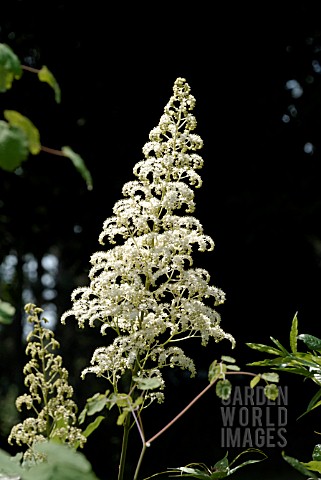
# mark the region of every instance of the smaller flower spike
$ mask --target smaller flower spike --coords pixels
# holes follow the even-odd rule
[[[62,323],[70,316],[76,317],[79,327],[83,328],[87,322],[92,327],[99,325],[103,336],[113,329],[117,336],[108,346],[102,346],[95,351],[90,366],[84,370],[83,375],[90,372],[109,380],[117,392],[118,381],[128,369],[137,378],[158,377],[159,390],[164,387],[160,371],[164,366],[185,368],[194,376],[195,370],[193,360],[187,357],[177,343],[187,338],[199,337],[203,346],[212,338],[217,342],[227,338],[234,345],[234,338],[220,328],[220,314],[213,308],[225,302],[225,292],[210,284],[210,275],[205,269],[193,267],[193,254],[197,248],[201,252],[214,250],[214,241],[203,233],[201,222],[191,215],[195,208],[193,187],[198,188],[203,183],[197,171],[203,166],[202,157],[195,152],[203,147],[202,139],[193,132],[197,123],[192,111],[195,105],[195,99],[190,92],[190,87],[184,78],[178,78],[174,83],[173,94],[165,108],[157,127],[150,132],[149,139],[143,149],[144,158],[135,165],[133,171],[136,179],[125,184],[122,190],[123,198],[114,205],[113,216],[105,221],[98,241],[102,244],[107,240],[111,245],[110,249],[93,254],[91,258],[90,285],[76,289],[72,295],[73,307],[62,316]],[[162,399],[162,393],[153,393],[153,398]]]
[[[83,446],[87,439],[80,429],[75,426],[77,422],[77,406],[72,399],[73,389],[68,383],[68,372],[62,365],[62,357],[54,353],[55,349],[59,348],[59,343],[55,340],[53,332],[43,326],[41,322],[48,322],[45,318],[40,319],[43,310],[32,304],[27,304],[24,309],[28,315],[28,322],[34,326],[27,338],[26,353],[31,356],[31,360],[25,365],[23,372],[25,376],[25,384],[28,388],[30,393],[18,397],[16,401],[16,408],[21,412],[23,404],[28,410],[32,410],[34,414],[12,428],[8,441],[12,445],[14,440],[19,446],[25,445],[27,448],[23,456],[24,462],[35,462],[43,460],[42,455],[33,448],[38,444],[53,439],[60,443],[64,443],[74,447],[79,445]]]

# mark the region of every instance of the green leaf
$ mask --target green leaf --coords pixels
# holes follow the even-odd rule
[[[283,451],[282,454],[282,455],[285,461],[286,461],[294,468],[304,475],[309,476],[307,477],[311,478],[315,480],[318,480],[318,477],[315,475],[309,470],[298,460],[292,457],[285,455]]]
[[[84,423],[85,419],[87,415],[90,416],[95,414],[96,413],[101,411],[105,407],[108,400],[107,399],[109,393],[109,389],[103,394],[97,393],[92,397],[88,398],[85,407],[79,415],[78,420],[80,424]]]
[[[281,355],[282,353],[282,351],[277,349],[273,347],[262,344],[252,343],[246,343],[247,346],[255,350],[266,353],[277,355]]]
[[[313,460],[317,461],[321,461],[321,446],[320,444],[316,444],[318,445],[315,445],[312,456]]]
[[[83,454],[78,452],[66,445],[60,445],[52,442],[38,444],[35,448],[38,451],[45,454],[47,458],[47,461],[36,465],[24,470],[22,480],[75,480],[98,480],[92,469],[91,465]]]
[[[58,83],[50,70],[45,66],[44,65],[38,73],[38,77],[40,81],[48,83],[52,88],[54,90],[55,96],[55,101],[58,103],[62,102],[61,101],[61,91],[59,86]]]
[[[236,365],[226,365],[226,369],[228,370],[235,371],[240,371],[240,367]]]
[[[20,79],[22,75],[22,70],[21,65],[19,59],[9,46],[0,42],[0,92],[4,92],[10,89],[12,85],[13,79]]]
[[[102,416],[98,416],[94,421],[89,424],[83,433],[83,434],[86,438],[97,429],[102,421],[106,417]]]
[[[251,459],[243,462],[229,471],[229,475],[231,475],[240,468],[244,467],[244,466],[262,461],[268,458],[266,454],[260,450],[254,448],[250,448],[246,450],[237,455],[233,461],[231,462],[230,466],[239,459],[242,455],[250,453],[258,453],[264,457],[260,459]]]
[[[118,427],[119,426],[123,425],[129,412],[127,411],[129,410],[125,410],[118,416],[116,424],[117,423]]]
[[[216,385],[216,393],[218,397],[224,399],[222,400],[226,400],[230,397],[232,389],[232,385],[230,381],[226,379],[224,380],[219,380]]]
[[[30,153],[34,155],[38,155],[41,149],[40,135],[38,130],[32,122],[26,117],[16,111],[10,110],[4,110],[4,116],[9,123],[12,127],[16,127],[22,130],[26,137],[28,141],[28,145]]]
[[[226,365],[221,363],[218,363],[217,360],[214,360],[210,365],[208,375],[208,379],[210,383],[212,383],[218,379],[218,378],[223,376],[226,371]]]
[[[321,400],[319,400],[321,396],[321,389],[319,389],[313,397],[309,403],[306,411],[297,418],[297,420],[301,418],[312,410],[316,408],[321,405]],[[321,458],[320,459],[321,461]]]
[[[227,453],[223,458],[215,463],[214,468],[215,470],[222,471],[226,471],[228,468],[229,464],[227,456]]]
[[[195,478],[201,480],[211,480],[212,477],[207,473],[205,473],[200,470],[196,468],[186,467],[180,467],[169,471],[171,472],[180,471],[181,475],[178,476],[181,477],[190,477]],[[223,478],[225,477],[220,477]]]
[[[7,171],[12,172],[21,165],[21,163],[27,159],[29,154],[28,144],[28,140],[26,136],[22,130],[14,127],[10,127],[8,123],[0,120],[0,167]]]
[[[279,392],[279,391],[276,385],[274,384],[269,384],[264,387],[264,393],[267,398],[273,401],[275,401],[278,396]]]
[[[225,362],[234,364],[236,361],[233,357],[222,355],[221,358],[222,361]]]
[[[297,344],[298,328],[298,324],[297,313],[296,313],[292,321],[292,324],[290,332],[290,347],[292,352],[295,353],[297,352]]]
[[[110,408],[116,404],[118,407],[122,407],[121,408],[130,406],[132,402],[130,396],[124,393],[112,393],[110,396],[108,403],[110,404]]]
[[[263,373],[261,376],[263,379],[269,382],[278,382],[279,380],[279,375],[277,373],[273,372],[266,372],[268,373]]]
[[[298,339],[302,340],[307,346],[310,350],[320,350],[321,348],[321,339],[318,338],[312,335],[306,334],[300,334],[298,337]]]
[[[249,366],[271,366],[280,367],[280,366],[285,364],[286,362],[286,358],[285,358],[279,357],[281,358],[271,359],[272,360],[266,359],[267,360],[258,361],[246,364]]]
[[[3,450],[0,449],[0,474],[4,474],[8,476],[17,476],[17,478],[21,478],[21,476],[24,471],[20,466],[18,462],[18,461],[15,460],[15,457],[11,457],[8,453]]]
[[[312,461],[306,463],[302,462],[302,464],[310,470],[317,471],[319,473],[321,473],[321,461],[316,461],[312,460]]]
[[[15,307],[13,307],[10,303],[3,301],[0,298],[0,323],[3,324],[7,325],[11,324],[15,313]]]
[[[275,345],[281,350],[284,355],[289,355],[289,353],[282,345],[278,340],[272,337],[270,337],[270,338]]]
[[[142,390],[149,390],[157,388],[162,384],[161,379],[157,377],[143,378],[137,376],[133,376],[133,379],[136,383],[138,388]]]
[[[257,375],[252,379],[250,383],[250,387],[253,388],[259,383],[261,379],[261,375],[259,374]]]
[[[91,416],[98,412],[102,411],[105,407],[107,402],[107,398],[105,394],[96,394],[91,398],[87,400],[87,406],[86,404],[87,411],[87,415]]]
[[[66,147],[62,147],[62,151],[66,157],[70,159],[85,181],[87,185],[88,190],[92,190],[93,186],[92,179],[91,175],[84,162],[82,158],[77,154],[69,147],[65,146]]]

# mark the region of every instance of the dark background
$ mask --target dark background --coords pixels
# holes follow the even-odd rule
[[[179,372],[167,376],[166,403],[146,411],[145,429],[150,437],[187,404],[205,385],[208,365],[222,354],[233,354],[241,366],[260,357],[246,347],[245,342],[269,343],[270,335],[287,344],[292,317],[298,312],[300,332],[320,336],[321,230],[321,10],[318,1],[239,3],[225,2],[186,4],[180,1],[159,4],[89,2],[82,4],[64,1],[44,2],[13,0],[1,6],[0,41],[9,44],[24,64],[37,68],[47,64],[62,88],[62,104],[55,104],[52,91],[26,72],[1,99],[1,109],[16,109],[31,119],[40,130],[42,145],[58,149],[67,144],[83,157],[93,177],[94,189],[90,192],[69,161],[43,153],[28,160],[18,174],[0,172],[0,262],[12,255],[17,261],[12,279],[7,281],[2,269],[1,296],[16,305],[18,314],[13,326],[2,328],[1,335],[2,448],[7,449],[6,430],[14,413],[8,406],[8,399],[23,388],[20,367],[24,362],[20,308],[28,298],[44,306],[41,259],[49,253],[59,258],[59,270],[55,277],[53,304],[58,316],[71,306],[70,295],[75,286],[86,284],[90,255],[100,249],[98,238],[104,220],[111,215],[114,202],[120,198],[122,185],[133,178],[132,168],[143,156],[141,151],[151,129],[156,125],[171,94],[174,81],[179,76],[186,78],[196,99],[197,132],[204,141],[203,187],[196,194],[196,215],[216,244],[215,252],[204,254],[199,261],[211,274],[212,282],[226,292],[227,303],[220,307],[223,328],[235,336],[238,345],[233,353],[228,342],[201,348],[195,341],[186,350],[196,358],[200,376],[192,381]],[[220,405],[213,392],[209,392],[147,452],[143,475],[192,462],[202,462],[212,466],[225,452],[220,443]],[[315,391],[312,385],[284,374],[281,384],[289,386],[287,453],[307,462],[318,438],[319,412],[315,412],[304,420],[296,421]],[[88,363],[94,348],[102,342],[97,332],[90,330],[82,334],[71,320],[65,328],[57,324],[56,333],[80,403],[98,387],[93,379],[79,381],[79,373]],[[90,438],[85,451],[100,479],[115,479],[120,445],[120,431],[112,418]],[[235,474],[235,478],[302,478],[281,460],[281,448],[266,448],[269,460]],[[140,449],[140,439],[133,434],[130,461],[134,464]],[[26,274],[29,255],[38,263],[33,278]]]

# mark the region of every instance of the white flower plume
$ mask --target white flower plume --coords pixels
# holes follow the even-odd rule
[[[197,219],[190,215],[195,209],[193,187],[200,187],[202,182],[197,170],[201,169],[204,161],[195,151],[203,147],[202,139],[192,132],[196,126],[196,120],[191,112],[196,104],[185,79],[179,77],[174,83],[173,94],[165,108],[158,126],[150,132],[149,141],[143,148],[145,158],[135,165],[133,171],[136,179],[125,184],[122,191],[124,197],[115,204],[112,216],[105,221],[98,241],[102,244],[107,240],[111,245],[109,250],[96,252],[91,258],[90,283],[89,287],[77,288],[72,295],[73,307],[62,316],[63,324],[68,316],[75,316],[80,327],[100,325],[102,335],[112,328],[118,336],[111,345],[98,349],[92,359],[92,365],[82,373],[92,372],[105,377],[113,384],[129,368],[139,376],[160,375],[159,369],[166,365],[186,368],[194,375],[195,369],[193,361],[185,356],[183,350],[172,346],[174,342],[191,337],[200,336],[202,345],[206,345],[211,337],[217,342],[227,338],[234,345],[234,338],[220,328],[220,316],[214,307],[225,302],[225,292],[210,284],[210,275],[206,270],[193,267],[193,252],[195,248],[202,252],[214,249],[214,241],[203,233],[203,227]]]

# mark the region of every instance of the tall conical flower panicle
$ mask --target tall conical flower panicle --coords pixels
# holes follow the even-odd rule
[[[205,269],[193,268],[193,247],[202,252],[213,249],[214,243],[210,236],[204,235],[202,226],[196,218],[190,215],[195,209],[193,187],[200,187],[202,182],[197,170],[203,166],[203,159],[195,152],[201,148],[203,143],[200,137],[192,132],[196,126],[196,120],[191,112],[196,104],[185,79],[179,77],[175,82],[172,96],[165,108],[158,126],[150,132],[149,141],[143,148],[145,159],[136,164],[133,171],[136,179],[125,184],[122,191],[124,198],[118,201],[113,208],[114,215],[105,221],[99,240],[102,245],[106,238],[112,246],[109,250],[96,252],[91,258],[90,283],[88,287],[77,288],[72,295],[73,308],[62,316],[62,323],[69,316],[75,316],[81,328],[88,322],[90,326],[100,325],[102,335],[112,328],[118,336],[109,346],[95,350],[90,366],[83,373],[91,372],[109,379],[115,388],[118,380],[127,369],[132,370],[137,378],[158,378],[160,388],[163,384],[160,369],[165,366],[178,366],[195,374],[194,364],[174,342],[193,337],[200,337],[204,346],[212,336],[216,342],[226,338],[234,344],[234,338],[220,328],[220,316],[214,308],[225,301],[225,292],[210,284],[210,275]]]

